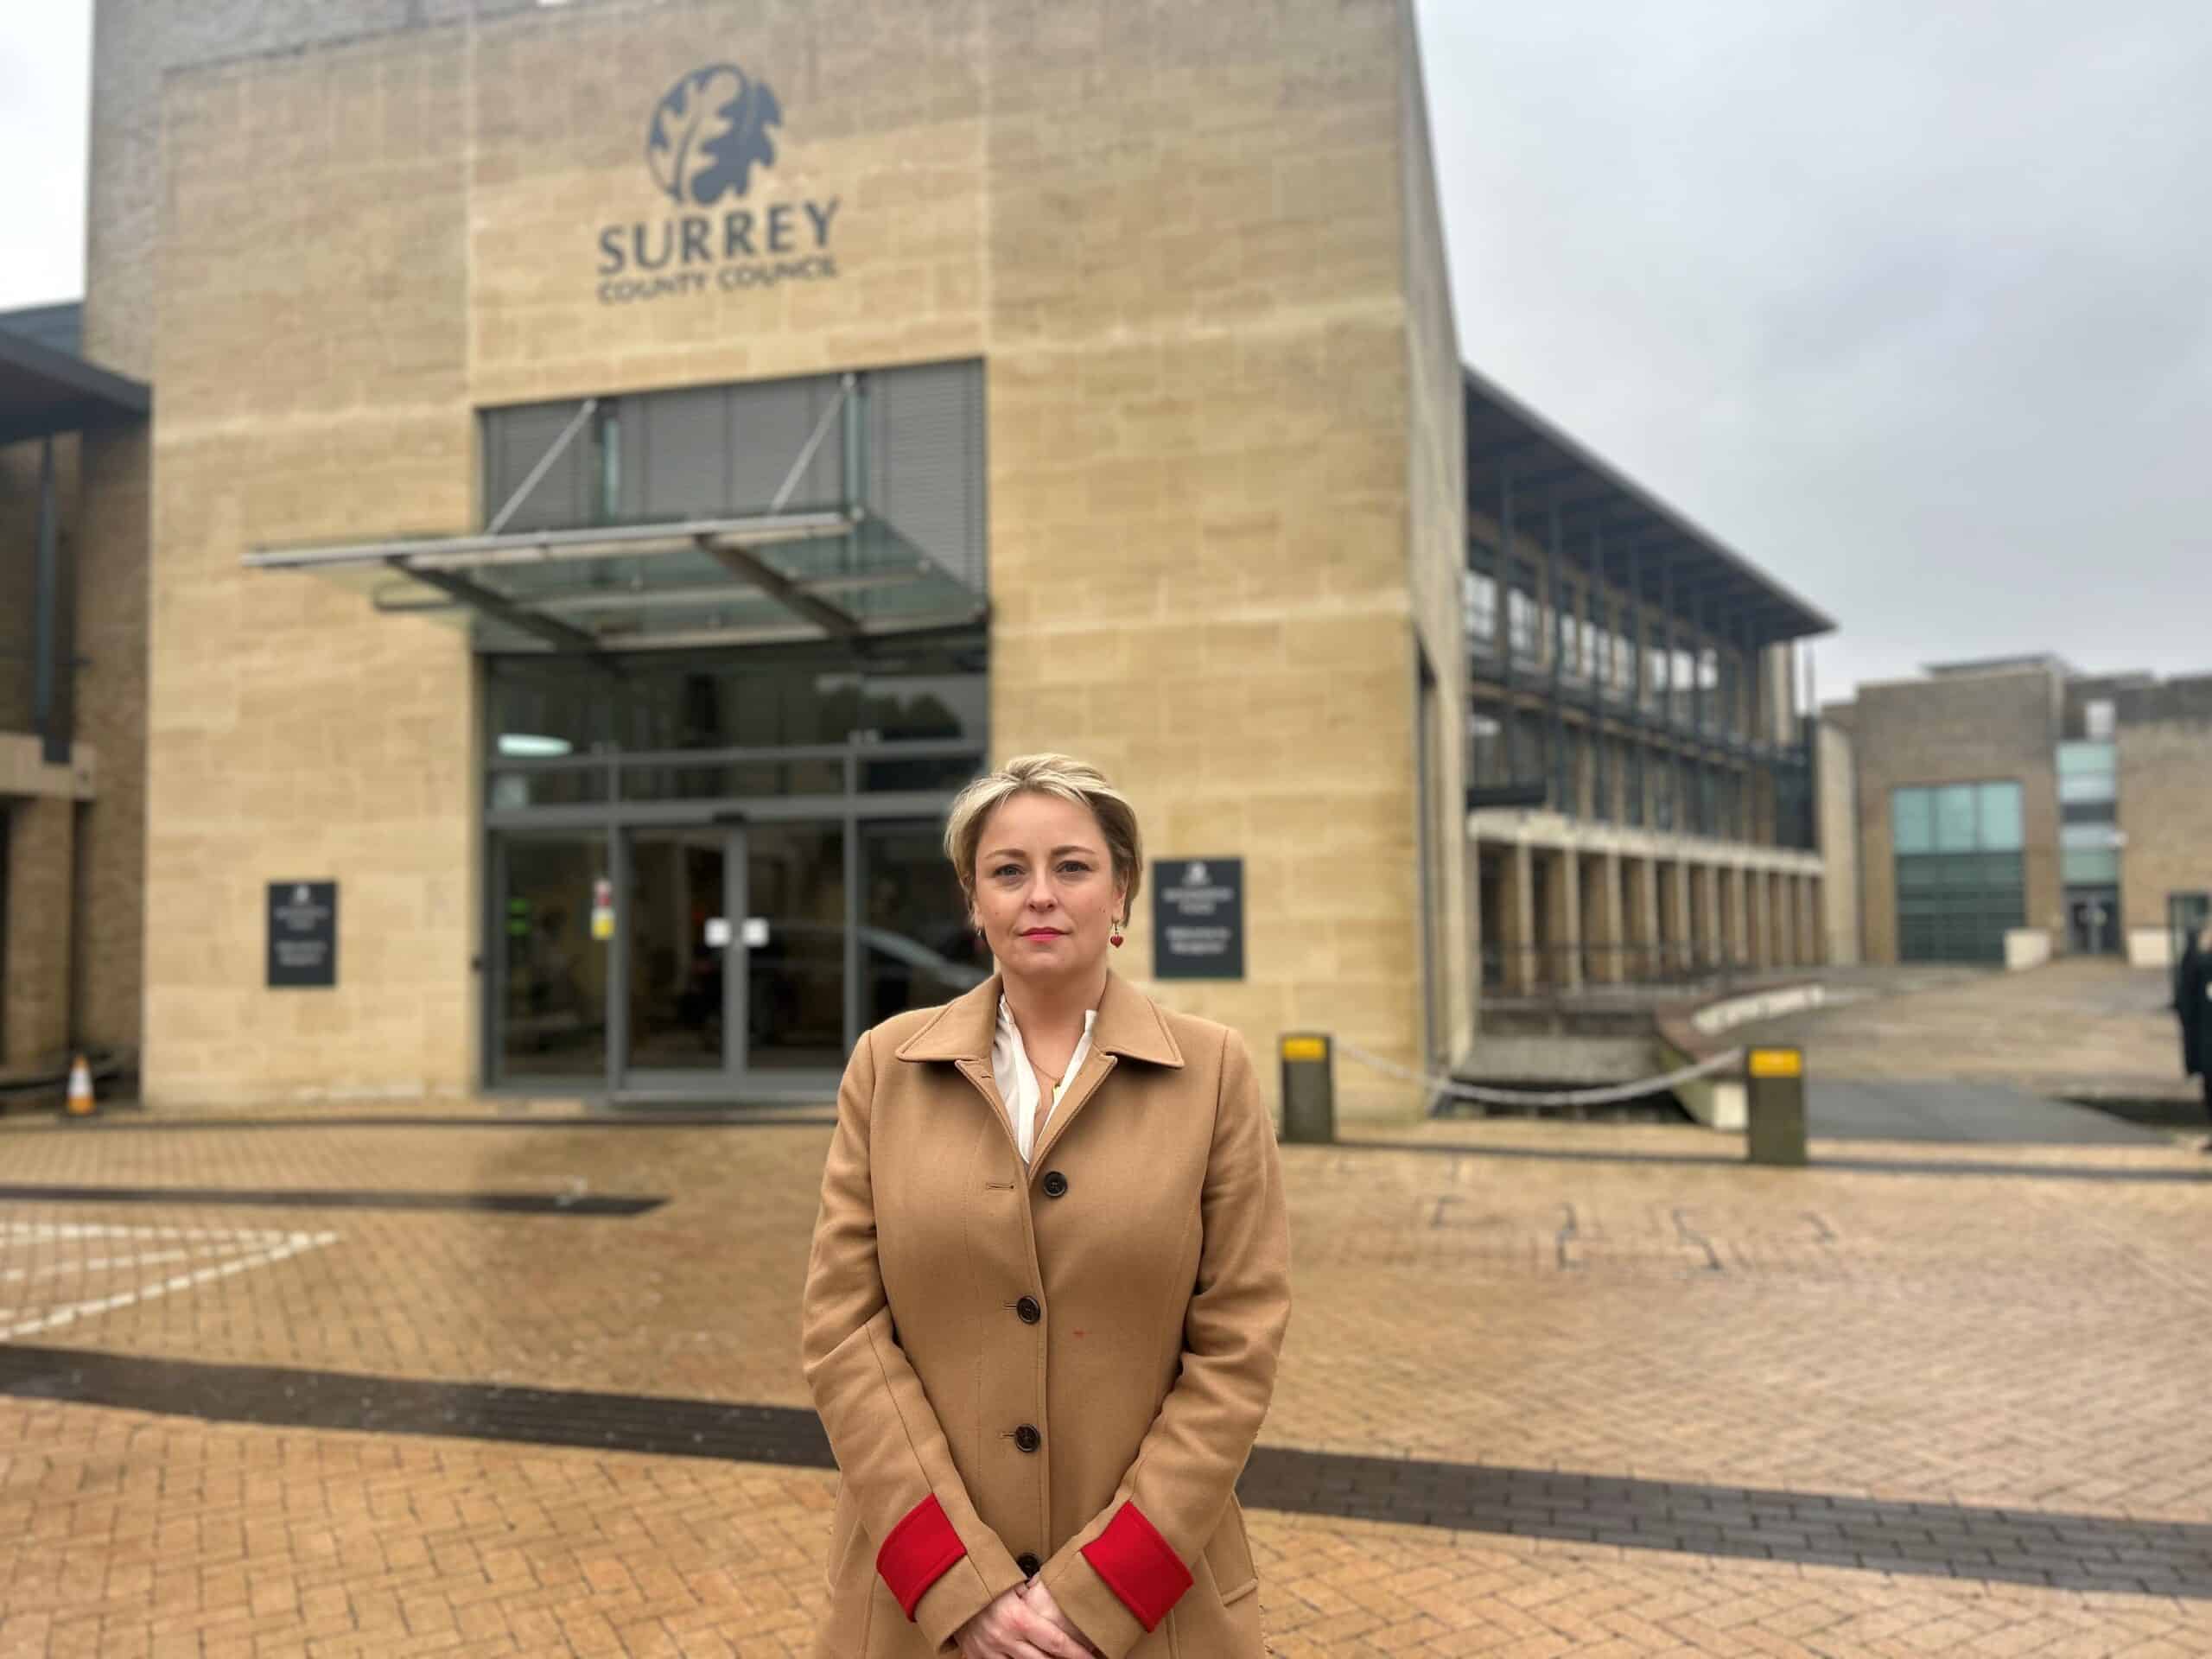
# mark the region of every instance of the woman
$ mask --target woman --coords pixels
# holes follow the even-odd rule
[[[1272,1123],[1241,1039],[1217,1024],[1164,1010],[1109,971],[1141,879],[1141,837],[1131,804],[1090,766],[1048,753],[1017,759],[964,790],[951,810],[944,841],[976,927],[1000,971],[951,1003],[893,1017],[862,1037],[844,1074],[805,1287],[801,1332],[804,1374],[841,1471],[817,1659],[960,1654],[966,1659],[1256,1658],[1264,1652],[1252,1560],[1233,1491],[1267,1410],[1288,1313],[1287,1218]]]

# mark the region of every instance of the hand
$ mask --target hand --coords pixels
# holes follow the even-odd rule
[[[955,1643],[964,1659],[1091,1659],[1096,1652],[1088,1643],[1071,1635],[1033,1605],[1025,1593],[1031,1586],[1020,1586],[1007,1591],[960,1627],[955,1634]]]
[[[1094,1659],[1103,1659],[1103,1651],[1091,1643],[1083,1631],[1058,1606],[1055,1599],[1040,1578],[1029,1580],[1021,1588],[1021,1593],[1031,1608],[1046,1618],[1079,1643],[1086,1655],[1092,1656]]]

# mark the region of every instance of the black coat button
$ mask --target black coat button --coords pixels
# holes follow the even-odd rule
[[[1034,1453],[1041,1445],[1041,1433],[1033,1426],[1025,1424],[1019,1427],[1014,1433],[1014,1441],[1019,1450],[1026,1453]]]
[[[1068,1190],[1068,1181],[1063,1173],[1056,1170],[1046,1173],[1043,1179],[1042,1190],[1048,1198],[1056,1198],[1065,1196]]]
[[[1039,1557],[1033,1554],[1026,1553],[1017,1555],[1015,1563],[1026,1578],[1033,1578],[1039,1572],[1042,1564]]]
[[[1033,1298],[1025,1296],[1017,1302],[1014,1308],[1019,1317],[1025,1324],[1036,1325],[1041,1318],[1041,1309],[1039,1304]]]

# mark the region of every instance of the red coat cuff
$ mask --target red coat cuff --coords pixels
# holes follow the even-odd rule
[[[876,1560],[877,1570],[911,1623],[917,1605],[931,1586],[968,1552],[934,1494],[926,1497],[898,1522],[881,1544]]]
[[[1132,1502],[1124,1502],[1103,1532],[1080,1552],[1148,1633],[1153,1630],[1194,1580],[1183,1561]]]

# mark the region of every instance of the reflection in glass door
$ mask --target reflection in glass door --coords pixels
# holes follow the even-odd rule
[[[609,868],[604,835],[519,835],[502,836],[497,848],[497,923],[501,931],[495,1041],[500,1076],[505,1080],[558,1079],[596,1088],[606,1077],[609,942],[594,937],[594,906]]]
[[[725,1070],[724,978],[731,925],[725,899],[728,845],[734,832],[722,826],[634,831],[627,841],[626,1071],[722,1073]]]
[[[988,978],[993,964],[966,919],[964,899],[942,849],[942,824],[931,819],[864,822],[860,827],[863,908],[860,956],[861,986],[858,1018],[868,1027],[904,1011],[949,1001]]]
[[[846,895],[844,825],[833,822],[753,822],[741,832],[746,875],[737,942],[742,950],[747,1013],[746,1040],[738,1065],[744,1072],[816,1071],[834,1075],[843,1065],[847,1053],[845,1005]]]

